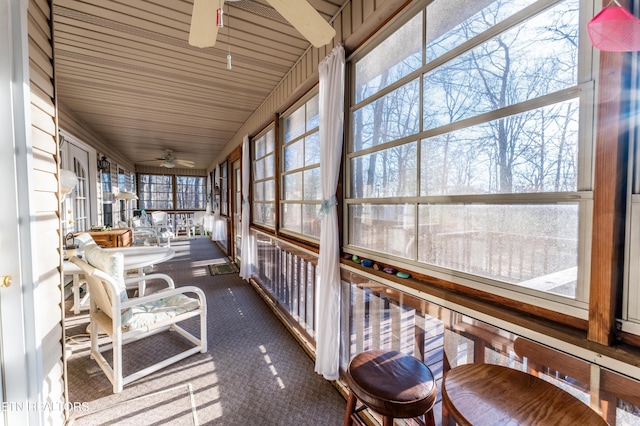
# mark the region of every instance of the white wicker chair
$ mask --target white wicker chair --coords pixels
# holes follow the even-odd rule
[[[146,215],[144,219],[140,217],[136,217],[132,219],[133,230],[134,240],[134,245],[143,245],[147,246],[152,245],[160,245],[160,237],[156,229],[146,222]]]
[[[191,219],[191,223],[193,228],[193,232],[194,236],[198,235],[205,236],[205,220],[207,213],[202,211],[198,211],[193,214],[193,218]]]
[[[198,352],[205,353],[207,349],[206,310],[206,299],[202,290],[194,286],[175,288],[173,280],[166,274],[153,274],[124,280],[123,254],[119,252],[105,251],[93,243],[85,248],[85,257],[87,261],[74,257],[70,260],[82,269],[87,280],[90,291],[90,315],[91,357],[96,361],[112,384],[114,393],[121,392],[124,385],[154,372]],[[194,346],[169,358],[124,377],[123,370],[122,348],[124,344],[147,337],[166,330],[173,330],[191,342]],[[126,293],[126,287],[140,279],[149,280],[160,279],[166,281],[167,288],[147,296],[129,299]],[[196,315],[200,317],[200,336],[196,337],[176,324]],[[112,342],[101,347],[98,340],[99,333],[106,333]],[[105,359],[102,352],[113,348],[113,360],[112,365]],[[196,298],[188,297],[184,293],[194,293]]]
[[[169,216],[167,212],[163,211],[155,211],[151,213],[152,222],[152,226],[156,231],[159,237],[166,240],[169,247],[170,245],[171,239],[175,238],[175,234],[169,221]]]

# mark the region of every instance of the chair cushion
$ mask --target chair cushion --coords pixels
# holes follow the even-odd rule
[[[198,299],[191,298],[182,294],[178,294],[140,305],[135,306],[130,309],[131,313],[129,318],[122,317],[122,330],[127,331],[146,327],[150,327],[155,324],[199,308],[200,304]]]
[[[119,294],[121,302],[128,300],[124,278],[124,255],[120,252],[107,251],[103,249],[96,244],[90,244],[85,247],[85,258],[90,265],[108,274],[115,281],[117,285],[116,289]]]
[[[74,238],[76,243],[78,243],[80,249],[84,249],[87,245],[88,246],[92,244],[96,244],[92,237],[89,233],[81,233],[83,234],[76,235]]]

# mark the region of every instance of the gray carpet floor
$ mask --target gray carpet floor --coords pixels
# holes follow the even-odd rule
[[[66,322],[67,348],[73,352],[67,362],[69,399],[73,403],[86,403],[72,413],[71,423],[75,425],[303,425],[341,425],[346,402],[333,386],[315,373],[313,362],[250,285],[236,274],[210,275],[207,265],[220,262],[224,255],[215,243],[204,237],[188,240],[171,242],[177,256],[154,267],[152,271],[166,273],[173,277],[177,285],[195,285],[203,289],[207,297],[208,315],[208,353],[199,353],[128,385],[121,394],[113,394],[111,384],[88,354],[87,310],[75,315],[70,311],[71,301],[67,300]],[[123,355],[125,374],[165,357],[185,345],[183,339],[173,333],[163,333],[125,346]],[[197,329],[197,323],[195,319],[184,328]]]

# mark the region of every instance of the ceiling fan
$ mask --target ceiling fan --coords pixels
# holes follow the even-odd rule
[[[165,154],[163,157],[154,159],[155,160],[144,161],[141,163],[152,163],[158,166],[168,168],[173,168],[177,166],[182,167],[192,168],[196,165],[193,161],[180,159],[176,158],[173,153],[173,150],[167,148]]]
[[[267,0],[267,2],[295,28],[315,47],[319,48],[331,42],[336,33],[334,28],[305,0]],[[221,12],[225,0],[194,0],[189,37],[189,44],[201,48],[213,46],[216,41],[218,30],[217,18]],[[239,0],[226,0],[230,2]]]

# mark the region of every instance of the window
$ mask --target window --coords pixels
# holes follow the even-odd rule
[[[128,191],[130,190],[128,182],[127,175],[125,174],[125,170],[121,168],[118,168],[118,188],[119,192]]]
[[[204,177],[184,176],[175,176],[176,182],[176,210],[205,210],[206,190],[206,182]]]
[[[253,140],[253,215],[253,222],[257,224],[263,225],[271,228],[275,227],[275,160],[274,156],[275,136],[275,132],[273,127],[262,135]]]
[[[206,182],[205,177],[189,176],[181,176],[140,174],[139,179],[139,200],[141,209],[150,210],[205,210],[206,189],[205,186]]]
[[[228,164],[229,163],[225,162],[220,165],[220,171],[221,209],[220,211],[222,215],[229,216],[228,191]]]
[[[136,185],[135,173],[131,172],[129,175],[130,192],[136,193],[137,192]]]
[[[73,217],[73,224],[74,232],[79,232],[89,229],[90,225],[88,198],[89,198],[89,174],[84,162],[79,157],[73,156],[73,170],[77,177],[77,182],[72,198],[74,206]]]
[[[350,141],[347,157],[347,244],[352,252],[392,259],[432,275],[494,292],[506,292],[511,296],[527,293],[581,309],[586,308],[588,284],[579,272],[590,245],[585,224],[591,209],[591,115],[592,96],[590,45],[579,37],[580,0],[569,0],[554,2],[527,0],[484,0],[452,15],[447,0],[436,0],[417,12],[387,39],[354,59]]]
[[[320,235],[320,225],[317,216],[320,206],[321,195],[320,178],[319,109],[318,98],[317,94],[283,116],[283,134],[281,174],[281,229],[290,232],[318,239]]]
[[[173,195],[172,176],[139,174],[139,198],[140,208],[146,210],[153,210],[162,209],[169,210],[173,209]]]
[[[101,175],[102,201],[102,213],[103,217],[102,220],[102,224],[106,226],[113,226],[113,197],[111,176],[111,172],[110,168],[107,170],[100,171]]]
[[[623,93],[629,93],[628,99],[623,100],[621,109],[628,118],[619,124],[627,132],[628,142],[628,155],[630,166],[627,184],[627,197],[628,211],[626,241],[624,300],[621,319],[622,331],[640,335],[640,263],[638,259],[640,255],[640,161],[638,141],[638,133],[640,105],[638,96],[640,85],[638,70],[640,65],[640,55],[636,52],[626,54],[623,85]]]
[[[204,210],[206,199],[206,179],[202,176],[173,176],[140,174],[140,189],[138,195],[140,199],[140,208],[146,210]]]

